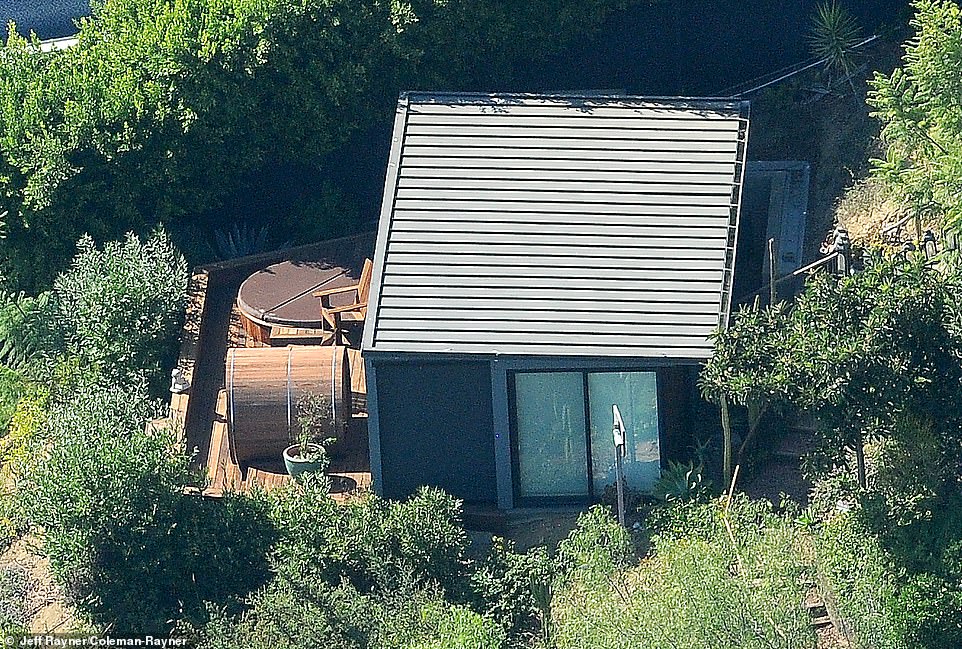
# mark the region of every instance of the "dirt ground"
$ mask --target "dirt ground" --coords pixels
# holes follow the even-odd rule
[[[0,616],[24,627],[34,634],[77,631],[83,628],[75,610],[65,603],[65,598],[53,580],[48,560],[40,554],[33,537],[25,537],[14,542],[0,557]]]

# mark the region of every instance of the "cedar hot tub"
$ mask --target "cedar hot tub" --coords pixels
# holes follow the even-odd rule
[[[349,268],[324,262],[298,261],[284,261],[255,272],[242,283],[238,292],[237,305],[250,346],[266,346],[271,344],[273,332],[294,330],[316,332],[316,343],[325,342],[334,325],[322,319],[319,299],[312,295],[315,291],[357,284],[356,272]],[[333,295],[331,301],[334,307],[352,303],[351,295]]]

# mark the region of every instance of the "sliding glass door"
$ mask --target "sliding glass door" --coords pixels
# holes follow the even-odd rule
[[[585,434],[585,423],[583,375],[579,372],[517,373],[515,380],[516,449],[520,475],[518,494],[520,498],[567,498],[588,497],[587,440]]]
[[[655,372],[638,371],[605,372],[562,371],[558,372],[519,372],[513,375],[513,444],[515,456],[516,495],[522,501],[566,501],[587,500],[601,495],[605,487],[615,483],[615,452],[612,433],[612,405],[618,406],[626,427],[626,455],[624,463],[627,484],[634,489],[650,490],[660,473],[657,385]]]
[[[660,475],[660,464],[656,375],[651,372],[607,372],[588,374],[588,380],[590,437],[593,486],[596,494],[601,494],[607,485],[615,484],[615,449],[613,443],[613,418],[612,405],[617,405],[626,428],[624,465],[625,482],[633,488],[649,492]]]

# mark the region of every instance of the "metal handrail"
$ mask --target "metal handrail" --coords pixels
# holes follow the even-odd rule
[[[754,292],[741,297],[735,300],[739,304],[743,303],[770,290],[772,286],[776,286],[784,282],[795,278],[803,274],[811,271],[834,260],[839,256],[844,254],[843,251],[835,251],[809,264],[790,273],[777,278],[772,282],[767,283]]]

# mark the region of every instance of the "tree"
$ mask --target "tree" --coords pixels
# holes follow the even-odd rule
[[[935,444],[936,461],[928,468],[946,486],[962,474],[962,406],[956,393],[962,381],[962,323],[960,317],[962,278],[953,265],[935,269],[920,256],[907,259],[876,254],[862,273],[838,279],[824,272],[813,277],[794,305],[778,304],[764,309],[750,308],[739,312],[732,327],[715,335],[715,354],[699,378],[705,397],[717,402],[725,397],[741,405],[807,410],[816,414],[822,429],[820,469],[845,464],[845,449],[861,449],[864,439],[895,439],[903,442],[921,436]]]
[[[956,229],[962,224],[962,203],[958,200],[962,192],[962,12],[953,0],[915,0],[916,14],[912,24],[917,33],[905,45],[904,65],[888,75],[876,73],[867,102],[874,108],[873,115],[882,121],[881,139],[885,150],[885,159],[876,161],[876,173],[883,178],[898,198],[911,204],[922,216],[933,215]]]
[[[106,0],[94,4],[92,17],[82,22],[76,47],[44,55],[36,44],[12,33],[0,55],[0,209],[7,237],[0,239],[0,272],[13,287],[32,289],[49,284],[56,270],[74,254],[73,244],[87,233],[99,242],[119,238],[128,230],[143,235],[162,222],[185,250],[198,249],[217,227],[229,226],[237,216],[224,206],[250,205],[255,179],[268,175],[287,185],[296,175],[321,176],[323,160],[360,129],[390,123],[399,89],[503,89],[515,86],[531,64],[556,51],[574,35],[589,29],[627,0],[541,0],[523,3],[494,3],[482,0],[189,0]],[[312,238],[329,234],[305,220],[295,206],[331,204],[312,195],[290,198],[286,205],[267,205],[256,217],[295,241],[300,230]],[[328,214],[307,215],[322,222]],[[297,172],[277,176],[277,168]]]

